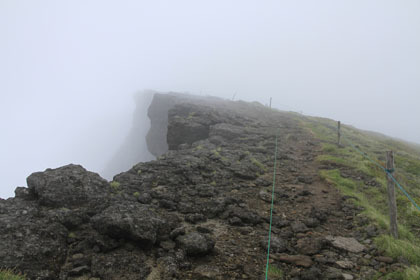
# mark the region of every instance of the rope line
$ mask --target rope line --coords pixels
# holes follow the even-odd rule
[[[387,172],[387,169],[381,164],[376,160],[372,159],[368,154],[362,151],[353,144],[348,138],[341,134],[342,138],[346,140],[353,149],[354,149],[359,153],[370,161],[384,171]]]
[[[269,261],[270,253],[271,236],[272,222],[273,213],[274,201],[274,195],[276,176],[277,157],[278,143],[278,133],[277,131],[275,142],[275,146],[274,165],[273,179],[272,192],[271,203],[270,216],[269,233],[268,237],[267,256],[266,268],[265,279],[265,280],[269,279],[268,278]]]
[[[350,146],[366,158],[385,172],[389,178],[393,179],[392,180],[415,207],[416,209],[420,211],[420,207],[402,186],[395,178],[392,174],[395,170],[393,169],[388,169],[378,163],[378,161],[373,159],[367,154],[356,147],[348,138],[341,135],[349,144]]]
[[[387,174],[399,188],[406,196],[416,208],[420,211],[420,207],[418,205],[414,200],[407,192],[399,183],[391,173],[387,171]]]
[[[395,178],[392,174],[395,170],[393,169],[389,170],[377,160],[373,159],[366,153],[361,150],[354,145],[350,139],[344,136],[342,132],[340,134],[343,139],[347,141],[349,145],[364,157],[368,159],[371,162],[382,170],[387,174],[403,193],[418,210],[420,211],[420,207],[408,193],[403,187]],[[328,128],[332,129],[334,131],[338,131],[338,127],[333,127],[327,124],[321,124]],[[309,120],[308,118],[305,119]]]
[[[372,158],[366,153],[354,145],[352,141],[346,137],[340,132],[340,136],[345,140],[346,140],[349,145],[360,154],[367,159],[376,166],[383,170],[387,175],[398,187],[416,208],[420,211],[420,207],[402,186],[395,178],[392,173],[396,170],[392,169],[387,169],[382,163],[377,160]],[[267,256],[266,263],[265,280],[268,280],[268,276],[270,253],[271,238],[272,224],[274,203],[274,196],[276,177],[277,161],[278,139],[278,132],[277,130],[275,141],[274,169],[273,176],[272,195],[271,200],[270,217],[269,232],[268,237]],[[326,124],[323,124],[324,126],[337,131],[337,128],[330,126]]]

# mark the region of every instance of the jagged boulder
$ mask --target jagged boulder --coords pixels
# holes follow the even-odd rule
[[[122,238],[138,242],[149,248],[151,246],[156,242],[160,230],[165,225],[166,221],[155,212],[143,205],[135,202],[134,203],[120,202],[112,205],[103,211],[103,212],[92,217],[91,222],[95,228],[101,233],[117,239]]]
[[[43,172],[37,172],[30,175],[27,179],[27,183],[30,191],[34,193],[41,205],[51,207],[60,207],[72,208],[85,207],[89,208],[89,212],[98,212],[107,204],[110,187],[108,182],[95,173],[88,171],[81,166],[71,164],[55,169],[48,169]]]
[[[213,249],[215,245],[215,241],[213,239],[206,235],[195,232],[193,232],[188,234],[179,236],[176,240],[179,246],[186,251],[187,255],[195,256],[200,255],[205,255],[207,254]]]

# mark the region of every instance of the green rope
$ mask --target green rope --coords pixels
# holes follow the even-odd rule
[[[388,169],[379,164],[378,162],[374,160],[367,154],[356,147],[348,138],[343,136],[343,140],[344,139],[349,143],[351,147],[370,161],[384,171],[387,175],[398,187],[403,193],[417,209],[418,210],[420,211],[420,207],[402,186],[395,178],[392,174],[395,170],[393,169]]]
[[[420,211],[420,208],[414,200],[407,192],[399,183],[395,178],[390,172],[387,172],[388,175],[394,182],[399,188],[406,196],[417,209],[418,210]]]
[[[278,139],[278,133],[277,131],[275,142],[275,146],[274,165],[273,179],[272,192],[271,206],[270,213],[270,219],[269,230],[268,243],[267,256],[266,269],[265,280],[269,279],[268,278],[269,261],[270,253],[271,234],[272,222],[273,211],[274,201],[274,192],[275,188],[276,172],[277,159]]]
[[[387,172],[387,169],[381,165],[376,161],[372,159],[369,155],[362,151],[353,144],[348,138],[343,135],[341,135],[343,139],[345,139],[353,149],[354,149],[359,153],[366,158],[375,165],[377,166],[384,171]]]

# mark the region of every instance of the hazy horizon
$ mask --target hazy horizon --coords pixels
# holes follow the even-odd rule
[[[33,172],[72,163],[82,164],[88,170],[100,172],[116,153],[129,132],[135,107],[133,95],[140,90],[148,89],[206,95],[260,102],[266,105],[273,97],[273,107],[334,119],[361,129],[379,132],[393,137],[420,144],[419,120],[420,80],[420,2],[412,0],[402,1],[373,0],[361,1],[255,1],[243,0],[221,1],[168,1],[108,1],[0,0],[0,123],[3,131],[0,143],[0,175],[3,179],[0,188],[0,197],[12,196],[16,186],[26,186],[25,178]]]

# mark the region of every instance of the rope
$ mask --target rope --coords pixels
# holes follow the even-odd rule
[[[342,134],[343,139],[344,139],[348,142],[350,146],[366,158],[385,172],[390,179],[394,182],[403,193],[417,209],[418,210],[420,211],[420,208],[414,200],[395,178],[392,174],[395,170],[393,169],[387,169],[376,160],[372,159],[369,155],[359,149],[346,137],[345,138]]]
[[[406,196],[417,209],[418,210],[420,211],[420,208],[414,200],[407,192],[399,183],[395,178],[390,172],[387,172],[388,177],[392,179],[394,182],[399,188]]]
[[[363,156],[366,158],[375,165],[379,167],[381,169],[386,172],[388,170],[385,167],[376,160],[372,159],[368,154],[362,151],[353,144],[348,138],[343,135],[341,135],[343,139],[344,139],[348,142],[350,146]]]
[[[265,280],[269,279],[268,278],[269,261],[270,253],[271,236],[272,222],[273,213],[274,199],[274,193],[275,187],[277,159],[278,141],[278,133],[277,131],[275,142],[275,146],[274,165],[273,179],[272,192],[271,204],[270,215],[270,221],[269,228],[267,256],[266,269]]]

